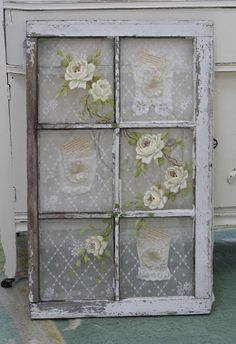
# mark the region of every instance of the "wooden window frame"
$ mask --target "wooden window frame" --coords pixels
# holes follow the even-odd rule
[[[30,309],[32,318],[65,318],[95,316],[122,316],[172,314],[201,314],[210,312],[213,300],[212,287],[212,141],[212,89],[213,67],[213,26],[211,22],[165,21],[160,22],[106,21],[32,21],[27,23],[27,107],[28,193],[29,264]],[[150,212],[156,217],[192,217],[194,222],[195,252],[195,289],[194,296],[188,297],[171,297],[131,298],[119,300],[119,221],[120,217],[132,218],[149,217],[149,211],[121,211],[120,204],[119,149],[120,141],[120,130],[124,128],[192,128],[194,133],[195,183],[195,208],[189,209],[158,210]],[[37,43],[39,38],[54,37],[88,37],[88,32],[90,37],[109,37],[114,39],[115,71],[115,114],[116,124],[88,124],[38,123],[38,90],[37,79],[38,71],[37,54]],[[38,130],[83,129],[113,129],[113,184],[114,188],[113,213],[100,214],[96,213],[47,213],[39,214],[38,209],[38,142],[37,135]],[[39,242],[38,219],[111,218],[115,215],[115,227],[114,231],[115,245],[114,261],[115,265],[115,301],[82,300],[65,302],[40,301],[39,284]],[[191,38],[194,43],[194,121],[176,121],[124,122],[120,121],[120,52],[119,43],[120,37],[142,37]]]

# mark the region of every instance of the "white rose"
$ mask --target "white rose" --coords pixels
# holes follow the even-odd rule
[[[92,80],[94,73],[95,69],[95,65],[92,63],[88,64],[86,60],[80,59],[76,59],[78,60],[71,61],[66,69],[65,75],[65,79],[66,81],[70,81],[69,84],[69,88],[71,89],[80,88],[85,89],[87,81],[88,81]]]
[[[164,148],[165,144],[161,137],[161,134],[155,135],[151,135],[147,134],[149,135],[142,135],[137,142],[136,151],[137,154],[136,159],[140,159],[142,163],[143,163],[149,164],[150,163],[152,159],[157,159],[162,157],[163,155],[162,149]]]
[[[171,191],[171,192],[176,193],[180,190],[183,189],[185,189],[187,186],[188,171],[183,169],[183,167],[175,166],[171,167],[170,167],[166,170],[165,177],[166,181],[164,183],[165,187]]]
[[[158,189],[156,186],[152,186],[151,189],[151,190],[146,191],[145,195],[144,196],[144,205],[150,208],[150,209],[154,209],[158,208],[159,209],[163,209],[168,199],[164,194],[164,192],[162,189]]]
[[[104,80],[101,79],[96,82],[92,84],[92,87],[89,92],[92,96],[94,101],[100,100],[103,102],[105,102],[112,94],[112,92],[110,84],[107,80],[104,79]]]
[[[89,238],[85,240],[85,248],[88,254],[93,254],[95,257],[99,255],[103,255],[104,251],[106,248],[108,244],[109,243],[102,238],[104,237],[97,235],[99,236],[92,236]]]

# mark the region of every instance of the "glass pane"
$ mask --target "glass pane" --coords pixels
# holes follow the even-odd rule
[[[112,211],[112,205],[112,130],[48,130],[39,132],[39,171],[40,175],[39,182],[39,204],[40,212],[91,212]]]
[[[181,38],[178,39],[174,38],[126,38],[121,40],[121,113],[123,121],[138,121],[161,120],[193,120],[193,41]]]
[[[111,39],[97,38],[68,38],[56,39],[39,39],[39,53],[38,57],[39,71],[39,122],[53,123],[60,122],[100,123],[113,121],[113,59],[113,42]]]
[[[113,246],[112,223],[112,219],[96,220],[87,220],[41,220],[39,228],[40,240],[40,292],[42,301],[52,300],[91,299],[113,299],[113,277],[114,271],[113,258]]]
[[[190,296],[194,294],[193,285],[194,273],[193,250],[193,227],[192,220],[188,218],[168,218],[162,219],[141,219],[137,220],[131,219],[122,219],[120,231],[120,275],[120,288],[121,298],[136,297]]]
[[[122,130],[121,141],[121,158],[122,204],[123,210],[153,210],[179,208],[193,208],[193,173],[192,158],[193,142],[191,129],[181,129],[142,129]]]

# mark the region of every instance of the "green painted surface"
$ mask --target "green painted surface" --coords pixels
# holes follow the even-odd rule
[[[23,281],[10,290],[3,290],[0,294],[0,318],[1,334],[4,341],[0,340],[0,344],[8,344],[7,338],[12,338],[16,339],[16,330],[18,334],[18,338],[14,343],[53,344],[131,344],[231,344],[236,344],[236,230],[229,230],[225,231],[216,231],[215,236],[214,259],[214,291],[216,299],[213,310],[212,315],[196,316],[174,316],[152,317],[87,319],[77,320],[35,321],[29,321],[26,292],[26,281]]]

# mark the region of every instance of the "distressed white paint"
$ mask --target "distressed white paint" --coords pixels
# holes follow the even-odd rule
[[[134,124],[134,122],[130,122],[120,123],[120,128],[133,128],[134,126],[137,128],[153,128],[157,127],[162,128],[191,128],[195,127],[195,123],[190,121],[177,121],[179,122],[173,121],[166,121],[162,120],[164,121],[152,121],[148,123],[146,122],[139,122]]]
[[[212,214],[213,210],[212,197],[212,146],[212,88],[213,62],[213,43],[212,39],[202,38],[197,38],[195,46],[196,60],[196,64],[197,92],[198,96],[196,100],[196,110],[195,114],[196,118],[196,206],[195,249],[195,292],[197,297],[204,298],[211,296],[212,292],[212,234],[211,230],[212,226]]]
[[[210,313],[213,300],[213,298],[196,299],[187,297],[169,297],[169,298],[135,299],[129,299],[113,302],[103,302],[95,301],[83,303],[81,302],[65,303],[47,303],[31,304],[30,310],[32,318],[36,319],[55,318],[61,317],[66,318],[89,317],[129,316],[148,315],[156,316],[154,315],[172,315],[203,314]]]
[[[14,196],[12,178],[12,166],[11,151],[10,130],[9,113],[7,97],[7,82],[6,65],[4,41],[3,10],[3,2],[0,0],[0,67],[0,102],[1,106],[0,117],[0,160],[1,164],[0,173],[0,220],[1,218],[0,227],[0,234],[6,260],[5,267],[5,274],[9,277],[14,277],[16,268],[15,232],[14,219]]]
[[[127,36],[144,37],[146,36],[151,37],[191,37],[196,36],[207,37],[212,35],[212,27],[213,23],[208,22],[208,23],[200,21],[192,22],[191,27],[187,20],[178,22],[174,21],[168,21],[168,23],[163,21],[141,21],[137,22],[133,21],[100,21],[99,22],[86,20],[87,21],[64,21],[66,22],[59,21],[47,22],[41,21],[33,22],[29,21],[27,24],[27,35],[30,37],[37,37],[41,36],[48,37],[76,37],[79,32],[79,37],[88,37],[88,32],[95,37],[109,37],[118,36],[123,37]]]
[[[156,217],[191,217],[195,216],[195,209],[167,209],[169,210],[164,209],[163,210],[143,211],[130,211],[122,212],[121,215],[123,217],[151,217],[149,218]]]

